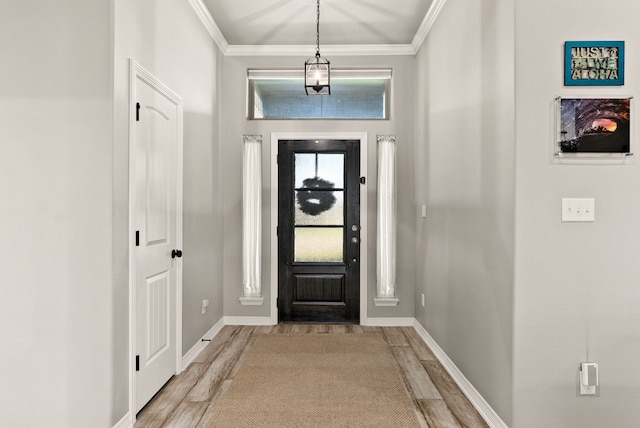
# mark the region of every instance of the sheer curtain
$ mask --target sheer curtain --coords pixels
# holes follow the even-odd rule
[[[247,305],[261,305],[263,301],[261,290],[261,201],[262,184],[261,163],[261,151],[262,135],[243,135],[243,142],[243,263],[243,295],[240,299],[241,303]]]
[[[396,137],[392,135],[377,135],[378,149],[378,195],[377,210],[378,214],[377,233],[377,297],[373,299],[377,306],[396,306],[399,301],[395,296],[396,252],[396,163],[395,159]]]

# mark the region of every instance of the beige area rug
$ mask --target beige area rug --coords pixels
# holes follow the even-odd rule
[[[259,335],[229,387],[217,405],[209,427],[399,427],[406,428],[419,426],[413,406],[402,382],[401,376],[389,348],[380,333],[358,334]]]

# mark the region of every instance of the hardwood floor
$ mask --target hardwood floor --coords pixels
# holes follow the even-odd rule
[[[189,367],[179,375],[173,377],[137,416],[136,428],[153,427],[206,428],[220,396],[224,393],[231,383],[246,354],[258,334],[296,334],[319,333],[358,334],[369,332],[382,332],[397,362],[421,423],[424,427],[439,428],[483,428],[488,426],[412,327],[368,327],[355,325],[281,324],[276,326],[225,326]]]

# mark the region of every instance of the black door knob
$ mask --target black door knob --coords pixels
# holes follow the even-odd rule
[[[177,258],[175,257],[181,258],[182,256],[182,250],[178,250],[174,249],[173,251],[172,249],[171,256],[173,258]]]

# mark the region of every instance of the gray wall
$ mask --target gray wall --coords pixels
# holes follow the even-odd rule
[[[427,215],[424,219],[416,212],[416,231],[419,239],[415,256],[416,278],[415,317],[506,423],[510,424],[512,408],[513,286],[514,240],[514,100],[513,7],[512,2],[493,0],[478,2],[448,0],[417,57],[418,90],[416,122],[416,199],[418,204],[427,204]],[[425,294],[426,306],[420,306],[421,294]]]
[[[637,251],[640,228],[633,213],[640,200],[636,189],[640,171],[634,158],[618,164],[562,164],[553,159],[554,125],[554,99],[558,96],[632,96],[639,86],[631,77],[638,66],[632,51],[639,38],[633,29],[640,7],[633,1],[617,2],[613,19],[603,19],[593,26],[592,11],[599,7],[598,2],[550,1],[531,3],[496,0],[471,5],[460,0],[449,0],[418,56],[418,117],[427,118],[424,125],[417,124],[417,136],[425,135],[424,143],[416,146],[416,192],[418,204],[425,200],[428,208],[427,219],[418,218],[416,317],[510,427],[635,427],[640,419],[640,380],[628,373],[640,354],[640,344],[637,279],[640,273]],[[563,87],[563,45],[566,40],[625,40],[627,45],[626,80],[624,87]],[[592,223],[562,223],[559,216],[562,197],[592,197],[596,199],[596,221]],[[597,397],[578,396],[578,367],[583,360],[600,363],[600,389]],[[426,309],[419,304],[420,293],[426,294]],[[632,111],[632,128],[638,123]]]
[[[0,45],[4,54],[0,83],[0,139],[5,153],[0,158],[0,226],[3,238],[1,253],[2,289],[2,373],[0,426],[67,427],[112,427],[129,409],[128,173],[129,58],[133,58],[177,92],[184,99],[184,209],[183,352],[187,351],[222,317],[221,218],[218,169],[217,122],[219,52],[187,1],[63,0],[53,3],[18,0],[0,3]],[[207,297],[212,305],[204,317],[200,312],[200,301]]]
[[[128,170],[129,58],[133,59],[172,89],[182,98],[184,109],[184,168],[183,207],[184,211],[183,270],[183,325],[182,352],[186,353],[222,317],[221,216],[218,142],[218,79],[221,56],[215,44],[187,1],[159,0],[130,1],[126,0],[115,0],[115,137],[114,141],[115,163],[115,245],[117,257],[121,257],[117,286],[119,299],[116,303],[117,319],[128,316],[127,248],[128,236]],[[118,325],[116,349],[118,365],[114,375],[116,379],[117,415],[123,416],[128,407],[128,325],[120,320]],[[206,314],[201,314],[201,301],[209,298],[210,306]]]
[[[580,165],[556,164],[550,156],[553,139],[553,99],[558,96],[632,96],[640,93],[638,51],[640,40],[637,18],[640,14],[640,4],[633,0],[612,2],[605,12],[596,0],[566,1],[543,0],[536,2],[516,2],[516,88],[517,194],[515,310],[514,423],[515,427],[637,427],[640,422],[640,378],[633,371],[640,355],[640,261],[639,257],[640,227],[637,214],[640,209],[640,167],[636,155],[625,165],[600,165],[586,162]],[[563,47],[566,40],[626,40],[626,81],[623,87],[596,87],[572,88],[563,86]],[[596,202],[595,223],[561,223],[560,214],[562,197],[594,197]],[[600,365],[600,393],[596,398],[577,396],[579,363],[593,360]],[[632,106],[631,127],[638,130],[638,113]],[[637,133],[632,135],[632,144],[637,145]]]
[[[224,63],[221,117],[221,156],[224,160],[221,166],[224,197],[224,315],[242,317],[269,316],[270,286],[270,265],[271,261],[269,227],[271,220],[270,209],[270,136],[274,132],[368,132],[368,138],[368,226],[369,253],[368,264],[368,316],[373,317],[413,317],[414,310],[413,303],[415,285],[413,252],[415,247],[414,214],[415,210],[413,166],[414,144],[413,137],[414,101],[415,58],[399,56],[385,57],[340,57],[330,58],[333,68],[374,68],[393,67],[393,78],[391,120],[377,121],[287,121],[246,121],[247,68],[303,68],[305,58],[293,57],[224,57]],[[398,253],[397,294],[400,300],[397,308],[382,308],[373,306],[376,285],[375,269],[376,191],[377,149],[376,138],[378,134],[397,134],[398,180]],[[238,300],[242,293],[242,134],[261,134],[263,138],[263,232],[262,285],[265,302],[262,306],[242,306]]]
[[[112,117],[111,4],[102,0],[63,0],[52,2],[29,0],[3,0],[0,4],[0,143],[2,150],[0,157],[0,269],[2,273],[0,307],[0,380],[0,426],[7,427],[106,427],[112,425],[113,358],[112,197]]]

